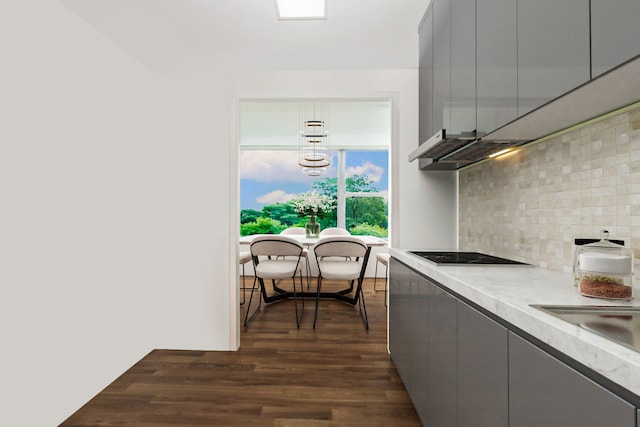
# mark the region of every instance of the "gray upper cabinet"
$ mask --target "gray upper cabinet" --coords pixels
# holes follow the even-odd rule
[[[640,54],[640,32],[637,27],[640,16],[640,0],[591,0],[591,32],[592,54],[592,79]]]
[[[476,0],[450,0],[451,20],[451,93],[450,106],[451,122],[447,130],[450,134],[458,134],[476,130],[476,4]]]
[[[600,427],[604,426],[633,427],[636,423],[636,408],[589,379],[518,336],[509,332],[509,427],[535,426],[556,427]]]
[[[477,12],[476,24],[477,64],[477,130],[480,135],[490,132],[516,119],[517,113],[518,82],[517,77],[517,3],[512,0],[477,0],[476,4]]]
[[[518,117],[590,80],[589,11],[589,0],[518,0],[517,5],[518,75]]]
[[[451,97],[451,17],[450,0],[435,0],[432,6],[433,12],[433,126],[434,132],[443,128],[450,129],[451,121],[451,113],[450,109]]]
[[[508,372],[506,368],[508,364],[508,329],[462,302],[458,302],[458,370],[457,374],[458,404],[458,427],[470,427],[481,426],[508,427]]]
[[[433,129],[433,10],[430,4],[423,18],[419,28],[419,130],[419,143],[422,143],[431,137],[438,129]]]

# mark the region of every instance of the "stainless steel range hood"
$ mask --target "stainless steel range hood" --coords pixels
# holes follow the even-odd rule
[[[419,165],[420,169],[429,170],[455,170],[484,159],[493,154],[508,148],[526,143],[527,140],[522,141],[504,140],[492,140],[479,138],[475,131],[460,134],[448,135],[445,129],[442,129],[422,144],[409,155],[409,162],[419,158]]]
[[[448,135],[444,129],[440,131],[423,143],[409,155],[409,162],[419,158],[419,168],[426,170],[455,170],[487,158],[491,154],[506,148],[518,146],[543,138],[639,102],[640,98],[640,55],[624,64],[592,80],[524,115],[500,128],[483,135],[473,133],[458,135]]]

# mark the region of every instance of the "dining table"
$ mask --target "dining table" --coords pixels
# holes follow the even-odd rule
[[[289,234],[285,236],[295,239],[300,242],[303,246],[310,247],[314,246],[322,237],[308,237],[302,234],[299,235],[295,234]],[[377,246],[383,246],[387,244],[386,240],[378,237],[367,235],[357,235],[351,237],[356,237],[362,239],[366,245],[370,247]],[[254,234],[252,235],[242,236],[238,239],[240,244],[250,244],[256,237],[261,236],[270,235],[268,234]]]

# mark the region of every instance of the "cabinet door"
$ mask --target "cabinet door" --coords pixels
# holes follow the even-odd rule
[[[428,389],[428,399],[429,403],[426,426],[455,426],[457,422],[457,336],[457,300],[437,286],[432,285],[432,291],[429,297],[428,314],[428,376],[429,380]]]
[[[640,0],[591,0],[591,32],[592,54],[592,79],[607,71],[640,54],[640,32],[637,27],[640,16]]]
[[[564,427],[596,427],[609,426],[626,427],[635,425],[636,409],[628,403],[530,343],[510,332],[509,337],[509,427],[527,426]]]
[[[390,275],[388,288],[389,294],[389,343],[390,353],[395,366],[407,390],[410,388],[412,375],[411,374],[410,358],[411,352],[411,322],[412,322],[410,310],[411,294],[411,271],[393,258],[391,258],[389,268]]]
[[[429,406],[428,385],[430,381],[428,365],[429,355],[429,306],[429,299],[433,292],[433,285],[426,279],[418,274],[412,274],[412,303],[414,308],[411,310],[413,314],[412,330],[413,338],[411,352],[411,361],[412,371],[411,390],[408,391],[410,395],[415,409],[423,423],[426,423]]]
[[[433,0],[433,101],[433,120],[434,132],[442,128],[449,129],[451,124],[450,100],[451,98],[451,78],[450,74],[451,64],[451,35],[450,0]]]
[[[447,130],[453,135],[476,130],[476,0],[450,0],[451,14],[451,108],[451,124]]]
[[[419,143],[420,144],[430,138],[438,129],[434,129],[433,124],[433,16],[431,4],[425,13],[419,29]]]
[[[518,116],[522,115],[590,80],[589,0],[517,0],[518,28]]]
[[[458,427],[473,427],[478,426],[507,427],[508,423],[508,329],[463,303],[458,302],[458,398]]]
[[[477,0],[476,36],[477,52],[477,130],[480,135],[490,132],[516,119],[517,115],[517,22],[517,3],[512,0]]]

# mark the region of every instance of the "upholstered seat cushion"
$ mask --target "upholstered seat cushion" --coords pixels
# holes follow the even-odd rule
[[[244,264],[250,261],[251,261],[251,252],[249,251],[241,251],[238,258],[239,260],[239,264]]]
[[[257,266],[255,267],[256,275],[264,279],[280,279],[291,278],[299,267],[298,260],[289,260],[279,259],[277,260],[261,260]]]
[[[340,260],[328,260],[319,262],[320,269],[322,273],[322,277],[326,279],[343,280],[354,280],[359,277],[362,266],[360,262]]]
[[[388,253],[377,253],[376,256],[377,261],[381,263],[386,266],[388,265],[390,258],[390,254]]]

